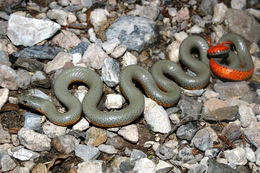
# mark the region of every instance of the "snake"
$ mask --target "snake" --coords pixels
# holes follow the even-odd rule
[[[45,99],[34,96],[23,94],[18,97],[18,103],[19,103],[34,109],[46,115],[49,120],[55,124],[63,126],[71,125],[78,121],[81,117],[82,112],[90,123],[100,127],[116,127],[128,124],[136,120],[144,112],[144,101],[145,97],[140,89],[136,87],[136,83],[140,83],[146,95],[154,100],[160,105],[167,107],[175,105],[179,100],[181,93],[181,87],[188,89],[199,89],[205,87],[209,82],[211,73],[210,66],[210,61],[208,57],[208,52],[210,45],[206,39],[197,35],[191,35],[181,42],[179,53],[181,65],[169,60],[158,60],[152,67],[150,72],[138,65],[130,65],[121,70],[119,78],[119,84],[121,92],[128,101],[128,105],[121,110],[109,111],[100,110],[98,106],[103,94],[103,83],[100,76],[94,71],[85,67],[73,67],[65,70],[58,76],[54,82],[54,89],[55,95],[63,105],[67,108],[67,112],[63,113],[59,112],[53,103]],[[81,82],[88,86],[88,91],[83,100],[82,103],[72,94],[68,88],[75,82]],[[237,39],[238,35],[223,35],[223,41],[229,40],[234,42],[235,46],[239,46],[237,49],[239,56],[240,54],[248,56],[249,55],[239,50],[242,46],[242,50],[246,51],[240,38]],[[243,69],[237,66],[238,60],[230,60],[232,68],[246,72],[247,68]],[[231,54],[230,57],[238,59],[235,54]],[[214,60],[215,64],[219,64],[219,60]],[[193,76],[188,73],[188,70],[192,71]],[[182,65],[189,69],[183,70]],[[193,52],[197,53],[198,57],[194,56]],[[249,62],[245,58],[240,59]]]

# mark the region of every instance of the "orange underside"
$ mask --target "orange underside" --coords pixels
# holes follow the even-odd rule
[[[225,67],[222,66],[216,63],[212,57],[210,60],[210,66],[213,73],[218,76],[224,79],[226,79],[236,81],[246,80],[246,79],[250,78],[253,73],[254,69],[254,67],[253,67],[248,71],[241,71]]]

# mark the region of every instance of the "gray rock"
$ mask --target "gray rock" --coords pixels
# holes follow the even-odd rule
[[[0,90],[0,111],[2,107],[6,102],[7,102],[9,94],[9,90],[7,88],[3,88],[1,89]]]
[[[191,160],[195,159],[195,156],[194,156],[192,151],[193,149],[189,147],[185,147],[181,149],[178,153],[178,160],[182,161],[183,162],[187,162]]]
[[[29,18],[12,14],[9,19],[8,22],[8,27],[7,34],[10,39],[12,43],[16,45],[31,46],[51,37],[52,36],[60,29],[60,25],[51,21]]]
[[[24,119],[24,127],[31,129],[31,130],[40,131],[42,130],[41,126],[42,116],[29,112],[25,112],[23,115]]]
[[[52,102],[51,98],[46,94],[40,90],[38,89],[30,89],[28,93],[30,95],[42,98]]]
[[[195,118],[193,119],[197,119],[198,115],[201,111],[202,107],[202,103],[197,101],[191,97],[183,96],[178,103],[177,106],[181,109],[182,113],[182,117],[189,116]]]
[[[238,107],[236,106],[229,106],[231,107],[227,107],[219,108],[215,110],[211,111],[207,114],[202,116],[203,119],[207,121],[218,121],[216,122],[223,121],[233,121],[237,119]]]
[[[245,165],[247,163],[246,152],[243,148],[239,147],[236,148],[231,150],[228,150],[224,151],[225,158],[227,159],[230,164],[241,165]]]
[[[235,123],[229,123],[229,124],[225,126],[221,133],[221,135],[227,139],[227,140],[231,142],[236,140],[239,139],[242,134],[241,129],[242,128]]]
[[[247,1],[245,0],[231,0],[231,7],[234,9],[242,9],[246,8],[246,5]]]
[[[50,150],[51,146],[51,139],[47,137],[47,135],[42,134],[34,132],[33,130],[23,127],[18,132],[18,138],[21,144],[25,146],[27,148],[34,151],[46,151]]]
[[[197,131],[198,130],[198,126],[195,124],[191,122],[188,123],[179,127],[176,132],[177,137],[182,140],[186,140],[190,141],[193,137]]]
[[[215,4],[217,4],[218,1],[216,0],[202,0],[201,4],[200,2],[199,11],[200,9],[201,14],[205,16],[206,15],[212,15],[213,13],[213,8]]]
[[[76,46],[71,49],[70,49],[69,53],[71,54],[80,53],[82,56],[87,49],[89,44],[88,42],[81,41],[83,42],[81,42]]]
[[[253,108],[253,111],[255,114],[256,115],[260,114],[260,104],[256,104]]]
[[[90,21],[91,23],[94,27],[95,31],[98,31],[100,28],[101,27],[104,25],[106,25],[107,21],[107,17],[108,13],[105,9],[99,8],[97,8],[93,10],[90,15]]]
[[[208,162],[208,172],[211,173],[237,173],[236,171],[229,166],[225,164],[216,162],[216,161],[209,159]]]
[[[71,31],[65,30],[63,30],[53,38],[53,42],[57,44],[58,46],[63,48],[67,50],[68,50],[78,45],[81,41],[76,34],[75,34]]]
[[[256,147],[258,147],[256,148],[260,147],[260,122],[253,122],[248,126],[250,127],[245,128],[244,131],[246,137],[250,142],[251,143]]]
[[[90,160],[88,161],[87,161],[80,163],[77,165],[78,169],[77,168],[77,173],[86,173],[86,170],[89,173],[103,173],[105,170],[105,165],[104,161],[100,160]]]
[[[209,149],[205,151],[205,157],[207,157],[211,159],[211,158],[215,158],[219,152],[219,149],[217,148],[212,148],[214,149]]]
[[[0,141],[1,145],[3,143],[9,143],[11,141],[11,137],[9,131],[4,130],[2,124],[0,124]]]
[[[8,154],[13,157],[17,159],[22,161],[33,160],[39,157],[40,155],[39,153],[31,151],[27,149],[26,150],[23,146],[19,146],[17,147],[16,147],[8,149]]]
[[[15,61],[15,65],[19,67],[21,67],[27,70],[27,71],[34,72],[38,70],[42,70],[44,67],[44,63],[38,61],[34,59],[26,58],[19,58]]]
[[[133,165],[135,164],[135,162],[143,158],[147,158],[147,155],[143,152],[141,150],[133,149],[130,156],[130,164]]]
[[[48,73],[61,69],[65,66],[66,63],[71,62],[72,58],[72,55],[68,53],[64,52],[59,52],[61,53],[58,53],[56,57],[51,61],[49,61],[46,65],[44,69],[45,72]]]
[[[256,157],[255,153],[251,148],[247,147],[245,148],[247,160],[251,162],[255,162],[256,161]],[[259,160],[260,161],[259,159],[258,164],[259,165],[260,164]],[[256,152],[257,154],[257,151]]]
[[[245,128],[249,126],[253,120],[255,123],[257,120],[251,107],[250,107],[247,105],[243,104],[239,106],[239,112],[240,116],[241,126]]]
[[[0,38],[2,35],[6,35],[7,33],[7,28],[8,22],[4,21],[0,21]]]
[[[128,162],[122,161],[120,164],[120,171],[122,172],[131,171],[132,169],[132,167],[130,163]]]
[[[44,72],[40,71],[36,71],[32,77],[31,79],[31,83],[32,85],[44,88],[49,88],[51,85],[51,80]]]
[[[118,38],[114,38],[114,39],[109,40],[103,43],[102,44],[102,48],[107,52],[105,53],[111,54],[118,45],[119,47],[120,42]]]
[[[218,23],[216,24],[222,23],[225,17],[226,12],[228,8],[227,7],[224,3],[218,3],[220,4],[216,4],[214,7],[214,14],[212,18],[212,23]]]
[[[49,121],[46,121],[42,126],[44,132],[49,138],[53,138],[57,136],[65,135],[67,128],[68,127],[63,126],[59,126],[54,124]]]
[[[133,13],[141,17],[146,18],[153,20],[156,20],[157,16],[158,18],[159,12],[159,8],[156,6],[142,6],[136,5],[136,7],[135,11],[129,13],[132,14],[133,14]]]
[[[17,74],[16,83],[18,84],[19,88],[26,89],[27,89],[30,84],[31,80],[31,76],[28,71],[21,69],[20,68],[17,72]]]
[[[53,139],[52,142],[53,145],[56,149],[58,151],[61,153],[68,154],[75,150],[75,145],[77,145],[79,143],[77,139],[73,136],[69,135],[60,135],[62,136],[58,136]]]
[[[81,0],[82,4],[82,6],[89,8],[93,5],[93,4],[92,0]]]
[[[63,51],[63,49],[57,47],[43,46],[31,46],[33,47],[28,47],[18,52],[11,54],[15,57],[20,58],[25,58],[42,59],[48,59],[50,60],[54,58],[58,53]],[[39,68],[38,70],[40,70]]]
[[[0,50],[0,65],[4,65],[11,66],[11,62],[10,64],[9,59],[6,52],[2,50]]]
[[[1,166],[0,164],[1,170],[2,171],[4,172],[13,170],[16,166],[16,164],[12,158],[8,155],[7,154],[3,154],[3,156],[0,152],[0,158]]]
[[[48,10],[47,14],[48,18],[55,20],[61,25],[67,25],[68,23],[67,21],[68,13],[61,9],[51,9],[49,10]]]
[[[259,146],[255,152],[256,159],[256,163],[259,167],[260,165],[260,149]]]
[[[242,36],[246,39],[251,41],[252,42],[258,43],[260,40],[260,36],[259,38],[260,32],[260,26],[259,22],[257,22],[253,16],[248,15],[248,13],[244,11],[235,9],[228,9],[227,13],[226,14],[226,20],[228,27],[230,31],[241,35]]]
[[[5,65],[0,65],[0,86],[6,88],[8,88],[10,90],[17,90],[18,88],[18,84],[16,83],[17,75],[15,71],[10,67]]]
[[[119,74],[120,72],[119,63],[118,61],[113,59],[114,58],[106,58],[104,61],[104,63],[102,67],[102,78],[105,83],[110,87],[115,87],[119,82]]]
[[[220,98],[223,100],[225,100],[234,97],[242,97],[250,92],[250,89],[248,85],[245,81],[241,81],[243,82],[220,82],[215,84],[214,86],[214,90],[218,93],[220,94]]]
[[[191,142],[191,144],[198,148],[199,149],[203,151],[205,151],[213,146],[213,142],[217,140],[217,136],[213,129],[212,129],[208,127],[206,128],[204,128],[198,131],[193,138]]]
[[[109,154],[115,154],[119,151],[116,149],[115,148],[115,147],[111,145],[108,145],[102,144],[98,146],[98,149],[102,152]]]
[[[156,151],[156,155],[162,160],[168,160],[172,158],[177,154],[175,153],[174,153],[173,149],[168,147],[164,145],[162,145],[158,147]]]
[[[134,169],[133,167],[133,171],[137,171],[139,173],[154,173],[156,172],[156,168],[154,163],[152,163],[154,162],[146,158],[143,158],[139,160],[135,163]]]
[[[152,44],[156,42],[158,38],[158,31],[157,33],[155,22],[152,20],[144,18],[131,16],[122,16],[111,25],[106,32],[106,36],[107,40],[110,40],[114,38],[118,38],[120,40],[121,44],[126,46],[128,50],[134,50],[140,52],[144,49],[148,47]]]
[[[93,160],[97,159],[100,154],[100,151],[95,147],[91,145],[86,145],[80,144],[75,146],[75,155],[79,157],[85,161]]]

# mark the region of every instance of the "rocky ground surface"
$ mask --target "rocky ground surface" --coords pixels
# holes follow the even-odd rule
[[[259,48],[260,36],[260,11],[259,0],[218,0],[151,0],[59,0],[35,1],[8,0],[0,2],[0,149],[0,172],[24,173],[31,172],[82,172],[162,173],[179,173],[186,172],[190,173],[251,172],[260,172],[260,52]],[[62,71],[73,66],[82,66],[90,68],[99,73],[104,83],[104,97],[101,104],[104,109],[113,111],[127,105],[118,88],[120,70],[131,64],[139,64],[148,70],[156,60],[167,59],[178,62],[179,58],[178,48],[181,42],[190,34],[207,33],[215,43],[227,31],[235,32],[243,36],[246,40],[255,65],[254,75],[250,80],[239,82],[226,82],[211,76],[210,84],[204,89],[192,91],[184,90],[178,104],[173,107],[165,109],[146,97],[145,102],[145,110],[141,117],[133,123],[119,128],[99,128],[90,124],[83,118],[75,125],[67,127],[56,126],[39,113],[17,104],[17,96],[22,93],[27,93],[53,101],[62,112],[64,109],[54,96],[52,87],[54,79]],[[86,85],[73,87],[72,91],[81,101],[87,91]]]

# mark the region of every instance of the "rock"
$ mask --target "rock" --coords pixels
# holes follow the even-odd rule
[[[190,161],[191,160],[195,159],[195,156],[193,154],[193,150],[192,152],[193,149],[189,147],[185,147],[181,149],[178,153],[178,160],[179,160],[185,163],[186,162]]]
[[[118,38],[113,38],[115,39],[112,39],[103,43],[102,46],[102,47],[106,52],[107,54],[111,54],[116,47],[120,44],[120,42]]]
[[[113,59],[114,58],[106,58],[104,61],[104,63],[102,67],[102,78],[104,82],[105,82],[107,86],[111,87],[115,87],[119,82],[119,76],[120,70],[119,65],[120,65],[118,61]]]
[[[246,153],[246,157],[248,161],[253,162],[257,161],[256,160],[256,157],[254,152],[251,148],[247,147],[245,149]]]
[[[11,172],[14,173],[30,173],[30,170],[26,167],[22,167],[18,166]]]
[[[207,100],[214,98],[218,98],[219,97],[219,93],[217,93],[212,90],[206,89],[203,95],[206,99]]]
[[[228,101],[224,101],[216,98],[211,98],[204,102],[204,106],[205,112],[212,111],[214,111],[221,108],[229,107],[228,103],[229,105]]]
[[[157,132],[163,133],[167,133],[171,131],[170,121],[167,113],[162,106],[159,106],[156,102],[149,98],[145,98],[144,119],[145,117],[146,122],[151,126],[152,131]]]
[[[183,96],[178,103],[177,106],[181,109],[182,113],[182,117],[188,116],[192,117],[196,119],[198,115],[199,114],[200,114],[202,107],[202,103],[197,101],[191,97]]]
[[[164,145],[160,145],[156,150],[156,155],[162,160],[168,160],[172,158],[177,154],[175,153],[174,153],[173,149],[168,147]]]
[[[213,13],[213,8],[215,4],[217,4],[218,1],[216,0],[202,0],[202,2],[200,4],[199,9],[200,13],[204,16],[209,14],[210,15],[214,14]]]
[[[219,24],[223,22],[226,14],[227,9],[228,10],[227,6],[223,3],[219,3],[215,5],[214,6],[214,14],[212,18],[212,23],[215,24]]]
[[[182,31],[181,32],[175,33],[174,36],[177,42],[178,41],[180,43],[189,36],[188,35],[186,32]]]
[[[111,167],[117,170],[118,171],[124,172],[127,171],[131,171],[132,169],[132,168],[129,162],[129,157],[115,156],[111,163]]]
[[[216,162],[216,161],[209,159],[208,162],[208,172],[213,173],[218,173],[222,172],[225,173],[223,172],[228,173],[236,173],[236,171],[229,166],[225,164]]]
[[[251,143],[256,147],[258,148],[260,145],[260,122],[254,122],[254,121],[249,125],[250,126],[244,129],[244,133],[246,137],[250,142]]]
[[[241,81],[243,82],[234,82],[216,83],[214,86],[214,90],[218,93],[220,94],[220,98],[223,100],[224,100],[235,97],[241,97],[250,92],[250,89],[248,85],[245,81]]]
[[[103,67],[104,61],[107,57],[108,59],[108,56],[102,49],[98,44],[90,44],[85,52],[83,56],[83,62],[87,64],[86,65],[91,67],[95,69],[101,69],[102,65]]]
[[[247,4],[246,0],[231,0],[231,8],[236,9],[244,9],[246,6],[246,2]]]
[[[179,127],[176,132],[177,137],[182,140],[186,140],[190,141],[193,137],[197,131],[198,130],[198,126],[194,123],[190,122],[186,124]]]
[[[34,59],[24,58],[19,58],[15,61],[15,65],[16,65],[25,69],[28,71],[32,72],[36,72],[38,70],[42,70],[44,67],[44,63],[38,61]]]
[[[44,173],[48,173],[48,171],[47,166],[46,166],[42,163],[37,164],[34,168],[33,167],[32,173],[38,173],[39,172]]]
[[[16,15],[15,14],[11,14],[9,19],[8,22],[8,27],[7,34],[10,39],[12,43],[16,45],[31,46],[51,37],[52,36],[60,29],[60,25],[51,21],[35,19]]]
[[[28,95],[30,95],[42,98],[47,100],[51,102],[52,102],[51,98],[46,94],[40,90],[38,89],[30,89],[28,93]]]
[[[204,128],[198,131],[193,138],[191,142],[191,144],[195,146],[197,148],[203,151],[205,151],[213,146],[214,141],[217,141],[218,138],[217,135],[214,130],[209,127],[205,127],[207,128]]]
[[[105,96],[107,97],[105,103],[106,108],[111,109],[117,109],[121,108],[125,101],[125,100],[122,95],[118,94],[109,94]]]
[[[150,173],[154,173],[156,172],[156,168],[154,163],[150,160],[146,158],[143,158],[141,159],[137,161],[136,161],[135,165],[133,169],[135,172],[135,170],[139,173],[145,173],[149,172]]]
[[[43,128],[41,126],[42,116],[29,112],[25,112],[24,114],[23,112],[24,122],[24,127],[31,129],[32,130],[39,131]]]
[[[2,35],[6,35],[7,34],[7,30],[8,22],[6,21],[0,21],[0,37],[2,37]],[[1,18],[1,17],[0,16],[0,18]]]
[[[11,141],[11,137],[9,131],[4,130],[2,124],[0,124],[0,141],[1,145],[3,143],[9,143]]]
[[[48,10],[47,14],[48,18],[53,19],[51,20],[55,20],[61,25],[68,25],[67,19],[68,17],[68,13],[61,9],[51,9],[49,10]]]
[[[256,159],[256,163],[259,167],[260,165],[260,149],[259,146],[255,152]]]
[[[119,58],[120,57],[126,52],[127,48],[127,47],[123,45],[119,45],[121,46],[116,47],[112,53],[111,54],[112,57],[115,58]]]
[[[90,17],[90,21],[91,23],[94,27],[95,31],[98,31],[102,26],[106,25],[107,21],[107,17],[108,13],[106,10],[102,9],[98,8],[100,9],[96,9],[91,12]]]
[[[15,71],[10,67],[5,65],[0,65],[0,86],[4,88],[6,88],[10,90],[17,90],[18,88],[18,84],[16,83],[17,75]]]
[[[137,57],[132,54],[131,53],[127,51],[124,55],[122,61],[123,66],[125,67],[130,65],[134,65],[137,64]]]
[[[51,121],[46,121],[42,126],[44,132],[49,138],[53,138],[57,136],[65,135],[67,128],[68,127],[60,126],[56,125],[50,122]]]
[[[244,149],[239,147],[236,148],[231,150],[228,150],[224,151],[225,158],[227,159],[230,164],[241,165],[245,165],[247,162],[246,153]]]
[[[253,16],[248,15],[245,11],[234,9],[228,9],[228,10],[225,17],[226,21],[227,24],[230,31],[241,35],[243,37],[252,42],[258,43],[260,40],[260,38],[258,37],[260,29],[260,25],[259,22],[256,21]]]
[[[93,127],[92,127],[88,129],[87,134],[88,132],[87,136],[88,140],[87,141],[87,145],[90,145],[99,146],[99,145],[104,143],[107,139],[106,131],[104,129]]]
[[[158,31],[157,33],[155,22],[152,20],[140,17],[128,16],[122,16],[117,20],[108,28],[106,32],[106,36],[107,40],[112,40],[110,39],[118,38],[120,41],[121,45],[125,45],[126,46],[128,50],[134,50],[140,52],[144,49],[148,47],[152,44],[157,41],[158,35]]]
[[[51,146],[51,139],[47,137],[47,135],[42,134],[34,132],[33,130],[23,127],[18,132],[18,136],[20,143],[26,147],[27,148],[34,151],[46,151],[50,150]]]
[[[210,159],[215,158],[219,152],[219,149],[215,148],[211,149],[209,149],[205,151],[205,157],[208,157]]]
[[[51,80],[44,72],[40,71],[35,71],[35,72],[32,77],[31,79],[31,83],[32,85],[44,88],[50,88],[51,84]]]
[[[83,42],[81,42],[76,46],[71,49],[70,49],[69,53],[72,54],[74,54],[78,53],[82,55],[83,55],[86,50],[87,50],[89,43],[87,42],[81,41]]]
[[[98,149],[102,152],[109,154],[115,154],[119,151],[113,147],[115,146],[102,144],[98,146]]]
[[[203,30],[200,26],[196,25],[195,25],[189,29],[188,32],[192,34],[199,34],[203,32]]]
[[[93,160],[97,159],[100,154],[100,151],[95,147],[91,145],[87,145],[79,144],[75,146],[75,155],[85,161]]]
[[[0,164],[1,170],[1,171],[5,172],[13,170],[16,166],[16,163],[15,162],[9,155],[5,154],[0,157],[1,166]]]
[[[221,133],[221,135],[227,139],[227,140],[231,142],[236,140],[239,139],[242,134],[241,131],[241,127],[239,126],[235,123],[232,122],[230,123],[224,127],[224,128]]]
[[[179,62],[179,48],[181,43],[177,41],[172,42],[169,46],[168,44],[167,50],[167,53],[170,60],[174,62]]]
[[[112,145],[117,149],[121,150],[125,149],[125,147],[130,145],[131,147],[131,143],[129,142],[128,142],[121,137],[119,136],[113,136],[115,137],[108,138],[106,144],[111,145]]]
[[[39,157],[41,155],[37,153],[24,148],[25,147],[20,146],[18,147],[16,147],[8,149],[8,154],[13,157],[21,161],[33,160]]]
[[[251,15],[252,15],[256,18],[260,18],[260,11],[252,8],[246,9],[247,12]]]
[[[215,121],[219,122],[220,121],[233,121],[237,119],[237,116],[238,110],[237,106],[229,106],[231,107],[227,107],[219,108],[213,111],[211,111],[207,114],[202,116],[203,119],[207,121]]]
[[[57,136],[53,139],[52,143],[56,150],[61,153],[66,154],[68,154],[72,152],[72,150],[73,152],[75,147],[79,142],[74,136],[68,135],[60,135],[62,136]]]
[[[0,65],[4,65],[11,66],[11,62],[10,64],[9,59],[6,52],[2,50],[0,50]]]
[[[96,43],[98,40],[95,33],[93,28],[90,28],[88,31],[89,36],[89,40],[94,43]],[[85,16],[84,15],[84,17],[85,17]]]
[[[28,71],[21,69],[20,68],[17,72],[16,84],[17,83],[19,87],[19,88],[26,89],[27,89],[30,84],[31,80],[31,77]]]
[[[158,16],[160,11],[159,10],[157,6],[153,6],[147,5],[149,6],[144,6],[136,5],[135,9],[136,8],[134,11],[130,11],[128,14],[129,16],[132,15],[139,16],[145,18],[151,19],[152,20],[156,20],[156,19]]]
[[[2,107],[4,104],[5,104],[8,99],[9,94],[9,90],[7,88],[4,88],[0,89],[0,111]]]
[[[83,131],[89,128],[89,123],[85,118],[81,118],[81,120],[74,125],[73,124],[73,128],[71,129],[76,130]]]
[[[78,45],[81,41],[73,32],[65,30],[62,30],[60,33],[53,38],[53,42],[60,46],[61,47],[68,50],[69,49],[74,47]]]
[[[132,124],[133,125],[128,125],[121,128],[118,132],[118,134],[124,138],[125,139],[133,143],[137,143],[138,141],[138,129],[136,125]]]
[[[63,68],[67,62],[71,62],[72,58],[72,55],[68,53],[62,52],[60,52],[53,60],[48,62],[45,67],[44,71],[47,73],[49,73],[56,70]]]
[[[252,109],[253,108],[251,108],[247,105],[243,105],[245,104],[239,106],[239,112],[240,116],[241,126],[245,128],[249,126],[250,125],[252,121],[257,122],[257,120]]]
[[[25,48],[22,50],[18,52],[12,54],[12,56],[16,57],[17,58],[22,58],[26,59],[30,58],[35,59],[48,59],[50,60],[54,58],[58,53],[63,51],[63,49],[53,46],[54,47],[46,46],[39,46],[38,45],[34,46]],[[24,65],[21,67],[28,66],[29,69],[29,66],[37,66],[34,68],[30,68],[36,70],[27,70],[32,71],[41,70],[43,66],[43,63],[37,62],[37,64],[33,64],[37,61],[30,60],[26,60],[26,62],[30,65]],[[23,61],[25,61],[24,59]],[[21,64],[20,62],[19,64]]]
[[[147,155],[143,152],[141,150],[133,149],[130,155],[130,164],[133,165],[137,162],[135,161],[137,161],[143,158],[147,158]]]
[[[100,160],[88,160],[90,161],[86,161],[78,164],[77,167],[78,165],[77,173],[85,173],[87,171],[89,173],[103,173],[105,170],[105,166],[104,161]]]
[[[167,162],[160,160],[159,160],[158,164],[156,166],[156,172],[158,173],[169,172],[173,167],[173,165]]]
[[[185,20],[188,20],[190,17],[189,13],[189,9],[186,7],[185,7],[180,10],[178,12],[176,16],[176,18],[177,22],[181,22]]]

